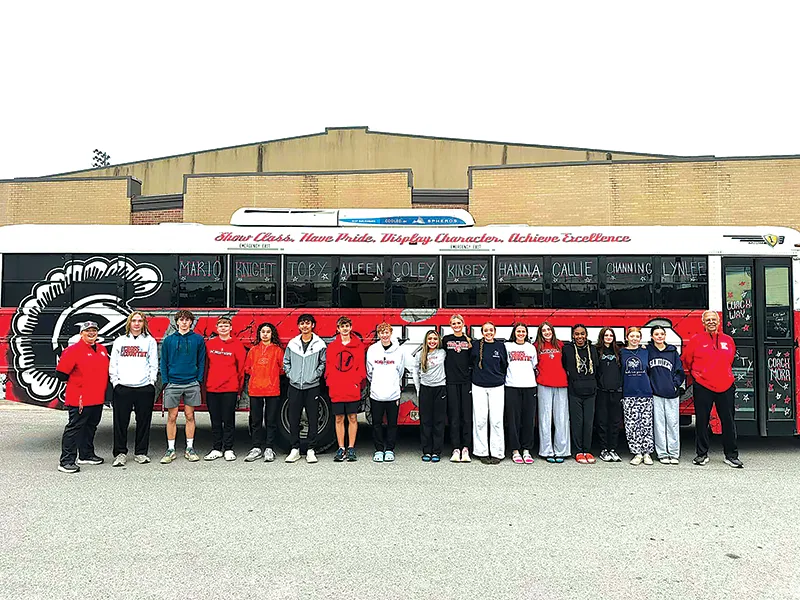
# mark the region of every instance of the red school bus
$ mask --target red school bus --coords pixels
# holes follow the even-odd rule
[[[232,317],[234,332],[249,348],[262,321],[275,323],[284,343],[297,334],[296,315],[310,311],[317,320],[316,332],[328,342],[336,335],[335,320],[343,314],[352,318],[355,333],[369,344],[376,341],[375,325],[389,321],[410,362],[428,329],[449,333],[449,317],[456,312],[464,316],[472,337],[480,338],[480,324],[490,319],[498,328],[498,338],[508,338],[514,321],[529,324],[532,337],[543,320],[552,322],[560,339],[568,339],[571,325],[583,323],[594,341],[601,327],[612,326],[621,341],[626,326],[665,325],[669,342],[680,347],[702,328],[701,313],[706,307],[720,312],[724,331],[735,339],[736,421],[739,434],[767,436],[798,435],[800,395],[796,380],[800,310],[797,230],[777,227],[602,227],[474,226],[467,211],[266,210],[245,208],[234,214],[231,225],[166,224],[149,226],[17,225],[0,227],[0,398],[56,408],[63,404],[64,385],[53,376],[62,349],[77,339],[75,323],[89,319],[99,322],[101,342],[109,344],[124,331],[125,318],[135,309],[147,313],[151,331],[159,341],[176,328],[172,317],[178,308],[188,308],[196,314],[195,330],[209,338],[220,314]],[[400,424],[416,424],[419,416],[413,386],[406,382],[401,401]],[[326,398],[319,415],[321,446],[333,443],[333,420]],[[684,421],[693,413],[691,385],[680,403]],[[285,403],[278,428],[284,443],[289,436]],[[249,406],[245,394],[240,409]]]

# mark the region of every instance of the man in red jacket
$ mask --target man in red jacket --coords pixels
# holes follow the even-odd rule
[[[706,310],[702,316],[705,331],[694,336],[687,345],[681,358],[687,372],[691,373],[694,380],[694,399],[696,423],[696,442],[697,456],[693,459],[694,464],[702,466],[708,464],[709,436],[709,422],[712,406],[716,405],[718,415],[721,420],[725,463],[734,468],[743,468],[743,463],[738,459],[737,438],[734,417],[734,398],[735,390],[732,366],[736,352],[734,341],[730,336],[719,332],[720,326],[719,316],[716,311]]]
[[[105,460],[95,454],[94,439],[97,427],[101,419],[106,391],[109,379],[109,354],[102,344],[97,343],[98,329],[97,322],[87,321],[79,324],[81,340],[66,348],[62,354],[56,368],[56,376],[62,381],[66,381],[65,405],[70,416],[62,438],[62,451],[58,470],[65,473],[76,473],[80,471],[80,464],[100,465]]]
[[[348,446],[346,452],[347,461],[353,462],[357,460],[354,446],[358,427],[357,416],[360,407],[361,391],[366,375],[364,346],[360,339],[352,335],[352,321],[343,315],[337,322],[338,337],[328,345],[327,351],[325,376],[335,420],[335,428],[339,447],[334,457],[335,462],[345,461],[345,432],[344,417],[348,416]]]
[[[233,450],[235,429],[235,411],[239,395],[243,387],[246,352],[242,343],[231,335],[232,323],[228,317],[222,316],[217,321],[217,336],[206,341],[206,401],[211,419],[213,448],[203,459],[209,462],[224,456],[226,461],[236,461],[236,456]]]

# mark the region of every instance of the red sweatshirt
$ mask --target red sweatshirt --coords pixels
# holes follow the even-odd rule
[[[219,336],[206,340],[206,391],[214,393],[229,392],[241,392],[243,385],[246,354],[243,344],[237,339],[232,337],[224,341]]]
[[[248,395],[255,397],[263,397],[280,396],[280,375],[283,370],[283,359],[284,353],[283,349],[274,344],[267,345],[259,343],[248,351],[245,367],[245,373],[249,375]]]
[[[557,387],[562,388],[568,386],[567,374],[562,363],[562,343],[557,347],[551,342],[545,342],[541,350],[537,345],[538,360],[538,374],[536,379],[538,384],[550,387]]]
[[[81,340],[64,350],[56,367],[57,371],[70,375],[66,386],[65,405],[69,407],[97,406],[104,403],[106,389],[109,379],[109,356],[104,346],[97,343],[94,349],[88,344]]]
[[[366,377],[365,360],[365,349],[363,343],[355,336],[351,336],[349,344],[344,345],[341,340],[341,336],[337,336],[327,347],[325,379],[328,386],[331,402],[349,402],[361,400],[361,388]]]
[[[723,333],[711,334],[703,332],[693,336],[683,350],[681,358],[685,371],[691,374],[695,381],[704,387],[715,392],[723,392],[729,389],[734,382],[732,367],[736,351],[735,343],[731,337]]]

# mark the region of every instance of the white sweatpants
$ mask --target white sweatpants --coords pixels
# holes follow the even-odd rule
[[[504,419],[504,386],[485,388],[472,384],[473,419],[473,454],[478,457],[491,456],[502,460],[505,454]],[[488,429],[491,428],[491,435]]]
[[[567,387],[553,387],[538,385],[538,408],[540,447],[539,454],[543,457],[567,457],[571,455],[569,408]],[[555,427],[555,437],[554,444],[552,433],[553,423]]]
[[[679,398],[667,398],[653,395],[654,427],[654,441],[656,452],[658,458],[680,458],[679,403]]]

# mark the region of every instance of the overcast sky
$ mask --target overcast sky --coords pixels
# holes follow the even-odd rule
[[[139,2],[6,2],[0,10],[2,76],[0,122],[0,178],[46,175],[90,167],[94,147],[110,153],[112,164],[174,154],[319,132],[327,126],[367,125],[373,130],[424,135],[670,154],[731,156],[799,153],[797,10],[777,3],[677,2],[498,3],[438,2],[213,3],[210,9],[200,2]]]

